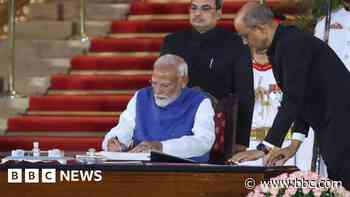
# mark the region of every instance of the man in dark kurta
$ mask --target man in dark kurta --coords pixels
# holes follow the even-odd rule
[[[216,27],[217,22],[221,15],[222,0],[192,0],[189,10],[190,12],[190,22],[193,28],[169,35],[165,39],[165,43],[161,50],[161,55],[169,53],[178,55],[185,59],[189,66],[189,87],[198,87],[214,96],[218,99],[222,99],[230,93],[238,94],[239,99],[239,108],[237,124],[237,136],[236,143],[242,145],[237,149],[242,150],[249,146],[249,141],[254,101],[253,76],[249,48],[243,44],[241,38],[235,33]]]
[[[283,96],[280,109],[275,118],[273,125],[265,139],[270,144],[280,147],[289,128],[294,123],[294,131],[307,132],[310,125],[315,131],[315,136],[319,142],[321,154],[327,164],[329,177],[336,180],[341,180],[346,188],[350,190],[350,132],[349,128],[350,116],[350,74],[343,63],[329,46],[317,38],[294,27],[274,24],[272,11],[263,5],[255,3],[247,3],[239,12],[235,22],[236,29],[250,47],[262,52],[266,52],[272,65],[274,75],[279,86],[283,92]],[[262,157],[266,154],[266,164],[272,164],[278,161],[278,157],[285,161],[294,155],[299,145],[292,145],[283,149],[257,147],[257,151],[244,152],[234,157],[233,161],[251,160]]]

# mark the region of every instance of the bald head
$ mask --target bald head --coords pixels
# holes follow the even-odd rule
[[[252,28],[258,25],[271,25],[273,22],[274,17],[273,13],[270,8],[269,8],[265,5],[261,4],[257,2],[249,2],[251,3],[246,3],[239,11],[236,18],[235,19],[235,26],[240,25],[244,25],[249,28]]]
[[[262,54],[266,53],[267,50],[271,44],[274,36],[274,34],[277,28],[277,24],[273,22],[274,16],[271,10],[265,5],[255,2],[251,2],[247,3],[240,9],[234,22],[235,27],[238,33],[242,38],[243,42],[248,45],[251,49],[257,53]]]

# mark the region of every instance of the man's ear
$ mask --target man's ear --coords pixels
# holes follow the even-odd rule
[[[182,78],[181,76],[181,88],[185,88],[187,86],[188,82],[188,77],[187,76],[183,76]]]
[[[222,10],[220,9],[216,11],[216,16],[217,20],[220,20],[222,16]]]

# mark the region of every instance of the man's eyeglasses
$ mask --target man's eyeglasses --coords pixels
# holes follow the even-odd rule
[[[212,10],[215,9],[215,8],[208,5],[201,6],[191,5],[189,8],[191,12],[201,11],[202,12],[207,13]]]

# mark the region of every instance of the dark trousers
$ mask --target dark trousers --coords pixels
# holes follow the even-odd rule
[[[342,185],[348,190],[350,191],[350,145],[349,141],[350,137],[350,132],[347,131],[349,119],[349,115],[345,115],[343,116],[337,116],[337,118],[332,118],[327,126],[315,132],[320,148],[321,154],[327,166],[327,170],[329,179],[336,181],[342,181]]]
[[[337,168],[327,168],[328,176],[329,179],[335,181],[341,181],[344,188],[345,187],[349,192],[350,190],[350,154],[346,156],[339,162],[339,163]]]

